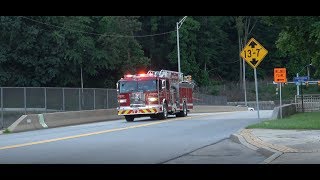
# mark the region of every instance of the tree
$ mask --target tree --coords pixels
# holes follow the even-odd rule
[[[85,83],[85,87],[114,87],[117,80],[125,72],[147,67],[149,63],[149,59],[144,56],[141,46],[135,38],[135,33],[141,30],[141,24],[138,20],[139,17],[105,17],[99,16],[95,17],[89,16],[55,16],[49,17],[45,16],[29,17],[20,16],[18,17],[1,17],[0,26],[1,39],[0,42],[0,76],[1,74],[0,83],[4,86],[63,86],[80,87],[80,71],[83,70]],[[97,79],[94,81],[87,81],[90,79]]]
[[[193,76],[196,81],[200,84],[201,84],[199,73],[200,73],[200,69],[198,61],[196,60],[197,38],[197,33],[199,32],[200,26],[199,22],[195,20],[191,17],[188,17],[184,22],[183,26],[180,27],[179,31],[179,35],[180,57],[180,62],[181,70],[185,75],[189,74]],[[176,34],[172,34],[171,36],[170,43],[176,47],[173,50],[169,55],[170,64],[175,66],[178,71],[177,55]]]
[[[0,58],[1,67],[0,72],[2,77],[0,81],[3,86],[41,86],[51,81],[57,77],[59,73],[59,64],[62,57],[60,53],[62,50],[54,41],[54,39],[51,35],[52,29],[43,26],[32,21],[30,21],[21,17],[1,17],[1,27],[0,31],[1,35],[1,42],[0,40],[2,54]],[[33,17],[46,22],[50,22],[54,21],[55,17]]]
[[[225,77],[224,71],[227,66],[225,63],[232,61],[229,55],[233,53],[232,45],[229,39],[228,33],[225,31],[224,26],[230,22],[229,17],[213,16],[200,16],[195,18],[201,25],[198,33],[196,53],[196,58],[202,70],[207,71],[210,78],[219,81],[223,80],[221,76]]]
[[[155,70],[167,69],[170,70],[178,70],[177,67],[173,67],[169,62],[168,55],[176,45],[176,41],[173,41],[171,36],[175,34],[176,26],[175,27],[178,18],[174,16],[140,16],[140,20],[142,24],[142,28],[137,35],[153,35],[153,36],[141,38],[136,38],[142,46],[144,51],[144,55],[150,59],[150,69]],[[170,32],[171,33],[162,34],[166,32]]]
[[[138,17],[114,16],[111,17],[107,16],[101,18],[99,22],[99,33],[103,33],[103,36],[99,37],[97,41],[97,44],[100,50],[97,52],[97,56],[98,60],[103,62],[102,71],[108,70],[110,73],[103,72],[106,74],[106,77],[113,77],[119,79],[123,74],[130,73],[136,73],[140,70],[146,70],[150,62],[150,59],[145,57],[143,52],[142,47],[137,40],[133,37],[136,32],[140,31],[141,27],[141,23],[138,21]],[[107,86],[114,82],[114,78],[112,82],[107,78],[105,82]]]
[[[269,17],[268,22],[271,25],[277,25],[281,28],[281,32],[279,33],[278,38],[276,42],[276,46],[279,50],[281,56],[287,59],[286,66],[289,71],[289,76],[293,77],[305,66],[311,63],[315,71],[312,72],[313,77],[319,77],[320,73],[319,69],[320,65],[319,60],[319,46],[320,28],[319,24],[320,18],[316,16],[284,16],[282,17]]]

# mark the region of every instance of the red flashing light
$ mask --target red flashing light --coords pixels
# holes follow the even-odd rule
[[[139,74],[140,77],[146,77],[148,75],[146,74]]]
[[[155,75],[151,74],[147,74],[143,73],[141,74],[132,75],[130,74],[124,75],[124,78],[131,78],[144,77],[150,77]]]
[[[133,75],[129,74],[124,76],[125,78],[129,78],[133,77]]]

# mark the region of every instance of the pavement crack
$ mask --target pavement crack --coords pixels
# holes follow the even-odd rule
[[[228,138],[224,138],[216,142],[203,146],[204,147],[197,148],[189,152],[183,154],[177,157],[172,158],[168,160],[158,163],[156,164],[164,164],[171,161],[187,155],[189,155],[194,152],[203,148],[213,145],[217,144],[229,138],[227,137]]]

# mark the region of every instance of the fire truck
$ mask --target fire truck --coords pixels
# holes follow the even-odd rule
[[[130,122],[134,121],[134,118],[139,117],[148,116],[153,119],[167,119],[168,114],[175,115],[178,117],[183,117],[187,116],[188,112],[193,109],[193,99],[192,97],[194,85],[190,75],[186,76],[179,72],[167,70],[153,71],[149,70],[146,74],[136,74],[134,75],[130,74],[126,75],[117,82],[117,93],[118,105],[117,110],[119,115],[125,116],[126,121]]]

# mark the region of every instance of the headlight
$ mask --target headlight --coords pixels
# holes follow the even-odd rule
[[[120,98],[119,103],[126,103],[127,101],[127,99],[121,99]]]
[[[158,98],[154,97],[149,97],[148,100],[149,102],[153,102],[158,101]]]

